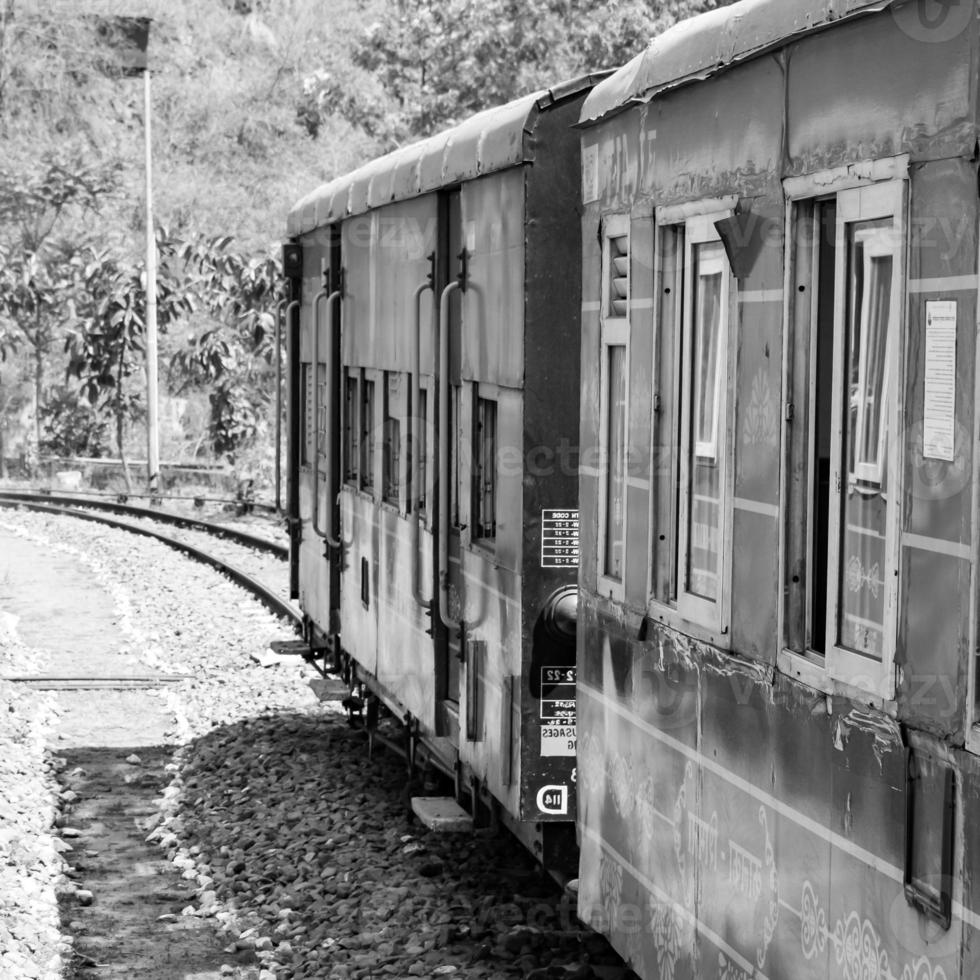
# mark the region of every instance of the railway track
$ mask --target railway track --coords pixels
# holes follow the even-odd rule
[[[297,631],[302,627],[301,615],[279,588],[261,577],[270,578],[268,563],[270,559],[277,564],[288,561],[288,548],[258,535],[212,522],[154,509],[101,500],[81,500],[64,496],[23,491],[0,491],[0,508],[22,508],[41,513],[67,516],[155,539],[194,560],[212,567],[234,581],[276,615],[285,618]],[[183,674],[166,674],[110,676],[70,676],[33,673],[29,675],[10,675],[2,679],[30,688],[49,691],[90,690],[135,690],[167,687],[189,678]],[[219,543],[223,554],[216,554],[214,546]],[[199,539],[207,540],[206,548]]]

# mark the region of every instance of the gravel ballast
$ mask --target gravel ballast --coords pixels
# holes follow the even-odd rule
[[[40,545],[70,553],[112,598],[122,648],[146,670],[192,676],[155,694],[173,715],[167,741],[177,746],[170,784],[144,830],[154,846],[163,848],[197,895],[181,914],[209,919],[226,932],[229,960],[248,949],[259,964],[245,971],[229,966],[227,974],[265,980],[436,976],[561,978],[622,975],[602,939],[581,931],[568,901],[509,836],[435,835],[409,822],[403,762],[382,751],[368,758],[364,732],[349,727],[345,715],[316,702],[307,685],[313,671],[297,663],[262,669],[250,659],[272,640],[290,638],[291,630],[231,582],[154,541],[61,517],[8,510],[0,515],[0,526]],[[14,846],[22,857],[14,872],[33,883],[17,893],[38,895],[25,910],[10,906],[6,881],[0,882],[0,956],[7,956],[3,931],[31,933],[8,947],[19,964],[31,963],[18,974],[0,958],[0,976],[54,978],[70,943],[57,934],[57,893],[64,865],[50,830],[59,802],[55,771],[57,696],[0,686],[0,806],[26,811],[12,835],[0,828],[0,853],[8,863]],[[0,648],[5,673],[19,656],[16,672],[26,673],[42,654],[5,638]]]

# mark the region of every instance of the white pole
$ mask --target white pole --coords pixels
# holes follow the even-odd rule
[[[144,72],[144,123],[145,145],[146,201],[146,362],[147,389],[148,488],[153,495],[159,491],[158,375],[157,344],[156,250],[152,206],[151,131],[151,107],[150,72],[148,67]]]

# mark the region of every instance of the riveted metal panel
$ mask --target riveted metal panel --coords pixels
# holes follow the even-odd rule
[[[463,242],[468,254],[468,280],[462,303],[462,377],[508,387],[523,388],[525,280],[524,257],[524,169],[515,168],[463,184],[461,191]]]
[[[416,287],[425,281],[430,269],[428,257],[434,250],[437,226],[437,200],[434,194],[389,206],[350,218],[343,223],[343,257],[345,274],[343,302],[343,355],[345,364],[403,371],[413,371],[414,315],[412,300]],[[431,290],[421,297],[422,370],[425,374],[432,371],[433,301]]]

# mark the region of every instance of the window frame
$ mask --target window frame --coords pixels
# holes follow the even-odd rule
[[[902,491],[899,439],[901,431],[902,386],[900,350],[904,348],[907,243],[906,232],[906,189],[904,180],[842,190],[837,195],[837,266],[834,286],[844,282],[846,289],[835,289],[834,388],[831,455],[828,572],[827,643],[826,668],[832,678],[890,701],[895,695],[894,658],[897,638],[900,565],[900,528]],[[842,524],[841,499],[844,484],[843,435],[843,357],[847,323],[846,291],[848,270],[847,224],[889,218],[893,220],[892,233],[896,240],[892,281],[892,308],[895,312],[894,337],[886,338],[886,378],[893,377],[892,404],[885,404],[882,419],[887,413],[890,424],[885,427],[890,446],[886,457],[887,494],[884,584],[885,621],[882,630],[882,659],[875,670],[870,659],[839,645],[840,590],[845,573],[840,569]]]
[[[410,510],[409,517],[421,518],[422,527],[431,529],[432,497],[434,489],[432,484],[433,472],[433,461],[431,457],[431,450],[434,444],[432,406],[438,402],[432,397],[435,389],[431,376],[423,373],[418,380],[418,385],[420,397],[418,405],[413,404],[411,408],[413,415],[413,438],[416,444],[412,448],[412,504],[417,500],[419,505],[417,511]],[[424,398],[425,413],[422,412],[422,402]]]
[[[484,385],[473,385],[472,427],[473,431],[473,460],[471,468],[471,541],[478,546],[491,551],[496,549],[500,491],[499,470],[499,401],[495,391],[491,394]],[[493,405],[493,453],[491,461],[492,475],[490,493],[493,507],[492,534],[483,533],[481,522],[486,495],[486,488],[481,486],[485,472],[486,436],[482,420],[485,405]]]
[[[376,369],[363,368],[361,372],[361,376],[358,394],[358,416],[359,426],[358,437],[360,453],[359,461],[358,486],[362,493],[379,502],[381,501],[381,459],[382,441],[377,438],[379,430],[379,419],[382,399],[378,397],[383,384],[383,373]],[[366,396],[370,391],[370,419],[366,410]],[[370,483],[366,481],[365,462],[370,466]]]
[[[299,416],[300,420],[299,451],[299,464],[301,469],[306,470],[310,467],[311,450],[313,445],[312,436],[314,427],[311,423],[312,409],[312,397],[311,380],[313,376],[312,362],[307,360],[301,360],[299,386],[302,404]]]
[[[409,463],[406,450],[406,428],[404,424],[404,414],[398,403],[410,399],[405,378],[410,377],[401,371],[383,371],[381,418],[381,502],[403,514],[407,511],[406,468]],[[399,391],[405,392],[401,398],[397,397]],[[392,388],[396,391],[393,397]]]
[[[625,601],[625,545],[627,538],[627,519],[625,501],[628,472],[628,424],[630,353],[629,348],[631,279],[632,273],[630,216],[626,214],[607,215],[602,221],[601,230],[602,241],[600,262],[601,288],[599,357],[600,361],[600,400],[598,446],[601,465],[598,492],[597,579],[598,591],[611,599]],[[606,559],[609,511],[609,494],[608,489],[610,458],[609,445],[610,406],[609,401],[609,348],[622,346],[624,350],[625,394],[624,399],[624,421],[622,437],[622,479],[624,498],[622,533],[623,550],[622,563],[623,574],[618,578],[608,573]],[[611,240],[623,237],[627,238],[627,255],[629,262],[625,317],[611,314]]]
[[[732,344],[733,323],[737,330],[737,285],[726,257],[722,264],[722,322],[723,356],[716,357],[716,430],[724,445],[715,448],[713,463],[719,467],[719,557],[717,599],[711,600],[688,590],[689,517],[693,492],[691,485],[691,456],[697,454],[697,441],[692,427],[695,390],[693,382],[685,383],[684,367],[694,367],[686,353],[692,349],[695,329],[695,254],[700,246],[722,244],[714,222],[733,216],[732,208],[689,216],[685,222],[682,278],[683,290],[680,314],[681,343],[675,347],[675,386],[680,406],[677,471],[678,476],[676,536],[676,552],[674,557],[675,609],[684,621],[697,624],[722,637],[729,633],[733,488],[732,484],[734,441],[731,437],[733,387],[725,383],[734,362],[736,344]]]
[[[342,484],[351,489],[360,489],[360,463],[361,459],[360,438],[361,427],[360,416],[361,384],[361,369],[347,366],[344,370],[344,387],[342,407],[343,415],[343,452],[342,456],[343,478]],[[353,389],[353,399],[349,396]]]
[[[805,432],[795,430],[797,411],[783,421],[784,473],[781,486],[780,581],[785,586],[792,572],[790,548],[800,544],[791,541],[784,515],[797,511],[805,517],[803,558],[808,561],[814,547],[815,519],[811,470],[814,464],[814,422],[818,301],[817,286],[816,228],[810,226],[812,240],[805,251],[796,240],[807,208],[832,198],[836,204],[832,355],[831,430],[826,581],[806,581],[803,650],[792,649],[785,601],[779,604],[780,670],[821,691],[872,698],[882,703],[894,700],[896,684],[894,659],[898,637],[903,483],[901,441],[908,311],[908,224],[909,190],[907,157],[869,163],[869,177],[817,175],[783,181],[786,203],[784,336],[784,379],[788,404],[799,390],[806,391]],[[885,339],[885,366],[882,391],[886,403],[879,419],[878,457],[874,464],[858,462],[853,473],[843,454],[845,415],[849,403],[844,390],[850,284],[850,225],[890,219],[890,228],[871,230],[871,237],[891,236],[892,276],[888,335]],[[881,662],[840,645],[841,586],[848,572],[841,568],[844,500],[851,480],[886,486],[882,646]],[[796,283],[809,283],[806,378],[796,378],[800,368],[794,346],[801,343]],[[812,649],[812,596],[815,588],[827,589],[824,653]],[[801,438],[805,440],[807,475],[802,489],[785,475]],[[810,266],[803,272],[797,269],[801,256]]]

